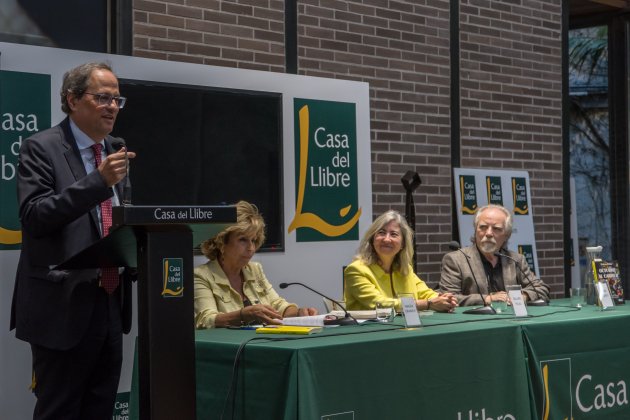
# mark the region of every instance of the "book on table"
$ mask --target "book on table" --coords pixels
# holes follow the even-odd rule
[[[616,305],[623,304],[625,303],[624,297],[624,293],[621,280],[618,261],[607,261],[596,259],[598,260],[593,260],[594,276],[596,282],[603,281],[607,281],[610,291],[611,297]]]

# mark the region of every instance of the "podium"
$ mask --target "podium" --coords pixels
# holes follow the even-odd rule
[[[139,408],[140,420],[196,419],[195,345],[193,264],[193,247],[236,222],[236,208],[232,206],[128,206],[113,207],[113,222],[110,234],[59,265],[58,269],[75,269],[113,266],[138,267],[138,355],[139,377]]]

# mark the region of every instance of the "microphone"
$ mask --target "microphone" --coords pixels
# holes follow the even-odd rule
[[[481,291],[481,289],[475,275],[469,260],[471,258],[463,252],[458,242],[456,241],[451,241],[448,246],[452,250],[461,252],[464,256],[471,272],[472,276],[481,298],[484,306],[470,309],[462,312],[462,313],[466,314],[487,315],[496,314],[496,310],[490,305],[486,301],[484,296]]]
[[[516,259],[507,254],[503,253],[497,251],[493,254],[498,257],[504,257],[512,261],[515,265],[521,272],[527,280],[534,290],[538,298],[538,299],[531,301],[527,302],[527,306],[547,306],[548,302],[542,298],[534,283],[526,274]]]
[[[328,299],[336,304],[341,307],[345,314],[344,318],[330,321],[325,321],[325,325],[357,325],[358,323],[349,313],[344,306],[337,301],[325,295],[302,283],[298,282],[293,282],[289,283],[279,283],[279,288],[284,289],[291,285],[300,285],[317,294],[324,298]]]
[[[127,156],[127,152],[126,143],[123,138],[114,138],[112,141],[112,146],[114,150],[118,151],[125,146],[125,154],[126,172],[127,174],[124,180],[123,189],[123,196],[121,200],[123,205],[127,205],[131,204],[131,194],[130,175],[129,177],[130,171],[129,160]]]

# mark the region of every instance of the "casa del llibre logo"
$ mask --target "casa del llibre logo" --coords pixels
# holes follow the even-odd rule
[[[358,223],[361,212],[358,202],[356,119],[355,104],[338,102],[299,99],[295,99],[294,106],[295,115],[296,209],[295,215],[288,228],[289,233],[296,230],[297,242],[353,240],[358,239]]]
[[[0,250],[15,250],[20,248],[22,240],[22,234],[19,221],[17,197],[16,193],[19,150],[23,140],[39,131],[50,127],[51,123],[51,88],[50,75],[8,71],[0,71],[0,203]]]

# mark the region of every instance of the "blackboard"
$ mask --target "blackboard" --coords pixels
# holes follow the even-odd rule
[[[130,177],[133,186],[132,203],[136,205],[205,205],[232,204],[242,199],[258,205],[267,225],[267,238],[262,250],[283,250],[282,155],[282,99],[279,93],[225,89],[124,79],[120,79],[120,93],[128,98],[124,108],[119,112],[113,135],[125,139],[130,150],[137,153],[137,157],[131,162]]]

